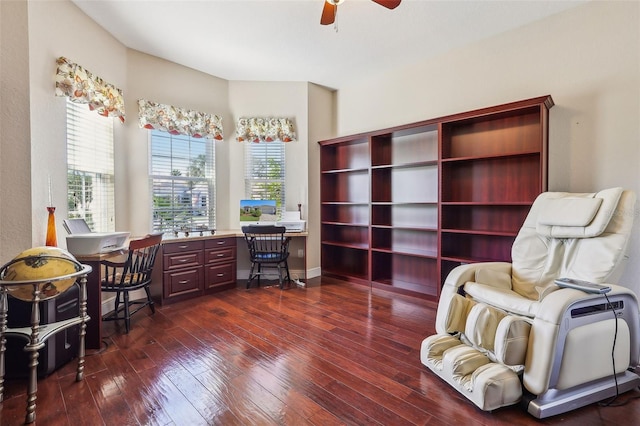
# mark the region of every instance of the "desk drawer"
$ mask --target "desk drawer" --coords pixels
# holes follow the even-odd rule
[[[197,241],[187,241],[171,243],[165,243],[163,246],[163,253],[168,254],[186,252],[202,250],[204,247],[204,243],[201,239]]]
[[[221,238],[209,239],[205,240],[205,249],[218,249],[230,247],[236,248],[236,237],[227,237],[225,238]]]
[[[164,254],[164,261],[163,270],[168,271],[173,270],[181,268],[189,268],[202,265],[203,263],[203,251],[198,251],[196,252],[189,252],[169,254]]]
[[[165,297],[173,297],[193,293],[198,293],[202,291],[200,284],[202,281],[202,274],[203,276],[202,266],[181,271],[173,272],[164,274],[165,292],[166,292]]]
[[[205,267],[205,290],[217,287],[222,285],[231,284],[235,285],[236,266],[235,263],[226,263],[228,264],[217,265],[213,265]]]
[[[235,247],[228,247],[221,249],[205,249],[205,263],[209,264],[210,263],[217,263],[221,262],[228,261],[235,259],[236,251]]]

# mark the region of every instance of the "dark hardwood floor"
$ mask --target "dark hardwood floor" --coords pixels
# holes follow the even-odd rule
[[[490,413],[482,412],[424,367],[419,362],[420,342],[434,331],[435,306],[427,301],[324,279],[314,279],[308,288],[294,288],[282,291],[275,287],[230,290],[198,300],[158,307],[154,316],[141,312],[134,316],[130,335],[121,334],[124,326],[104,322],[107,348],[87,356],[85,381],[74,382],[75,361],[38,382],[37,423],[43,425],[273,425],[327,425],[350,424],[375,425],[532,425],[536,424],[599,425],[640,424],[640,405],[639,392],[635,391],[619,396],[619,401],[630,400],[622,407],[601,407],[596,404],[559,416],[539,421],[514,406]],[[10,380],[6,382],[5,397],[0,413],[2,425],[18,425],[24,421],[26,402],[26,380]]]

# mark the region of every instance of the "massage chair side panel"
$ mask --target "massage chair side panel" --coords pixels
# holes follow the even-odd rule
[[[577,290],[563,289],[554,292],[546,297],[533,323],[523,377],[524,387],[528,393],[526,409],[537,418],[545,418],[578,408],[616,395],[632,389],[640,384],[640,377],[628,370],[638,365],[640,354],[640,322],[638,302],[632,291],[611,283],[612,291],[605,296],[585,293]]]

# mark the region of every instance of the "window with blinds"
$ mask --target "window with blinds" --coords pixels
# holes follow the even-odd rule
[[[113,126],[113,119],[104,117],[89,109],[88,105],[73,103],[67,99],[67,168],[68,218],[83,218],[94,232],[111,232],[115,230],[114,173]]]
[[[279,141],[255,143],[245,142],[245,195],[247,199],[260,200],[276,200],[277,214],[280,218],[282,210],[285,205],[285,144]]]
[[[215,228],[215,149],[213,140],[205,138],[195,138],[185,135],[176,135],[153,129],[150,133],[150,176],[153,204],[153,231],[165,231],[211,229]]]

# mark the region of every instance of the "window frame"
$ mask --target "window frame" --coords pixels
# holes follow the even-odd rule
[[[154,129],[148,132],[149,161],[149,189],[151,197],[151,231],[176,232],[216,229],[216,191],[215,168],[215,144],[213,140],[172,133]],[[168,151],[162,153],[159,145],[155,145],[158,151],[154,151],[154,144],[159,144],[163,141],[168,142]],[[158,201],[169,196],[169,205],[158,207]],[[187,152],[180,150],[175,146],[188,144]],[[204,185],[194,195],[194,190],[199,184]],[[169,162],[163,166],[161,158]],[[164,186],[164,192],[159,191],[159,186]],[[205,160],[200,164],[203,155]]]
[[[245,199],[262,200],[275,200],[277,209],[277,218],[281,218],[286,205],[286,155],[285,142],[278,140],[268,142],[262,141],[258,143],[248,142],[243,142],[245,145],[245,164],[244,169],[245,191]],[[277,163],[279,171],[268,167],[266,172],[267,176],[261,176],[250,173],[250,169],[253,169],[256,160],[266,162],[270,159],[274,159]],[[275,184],[281,186],[275,191],[279,192],[279,196],[273,196],[273,192],[255,187]],[[279,177],[274,175],[279,173]]]
[[[104,117],[89,109],[89,105],[73,102],[67,97],[66,104],[66,145],[67,173],[67,218],[83,218],[94,232],[115,232],[115,148],[113,118],[109,117]],[[78,179],[83,187],[78,188]]]

